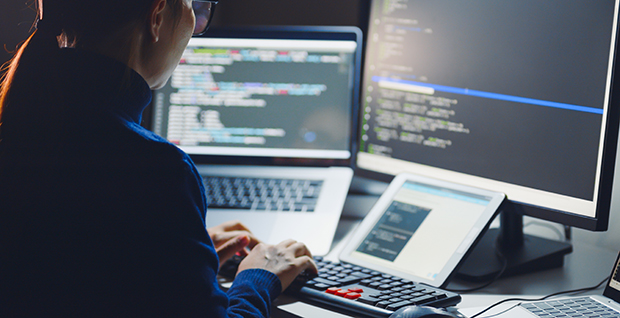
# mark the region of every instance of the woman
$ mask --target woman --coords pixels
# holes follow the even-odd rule
[[[194,165],[186,154],[160,137],[140,127],[141,113],[151,99],[150,89],[159,88],[168,80],[192,34],[202,32],[212,14],[213,3],[194,3],[201,18],[197,24],[191,0],[38,0],[39,19],[36,31],[22,46],[9,66],[0,95],[0,317],[195,317],[267,317],[272,300],[303,270],[316,271],[311,255],[302,243],[289,240],[274,246],[260,244],[242,224],[230,223],[205,230],[206,200],[202,183]],[[249,253],[240,266],[233,285],[226,294],[219,289],[216,279],[219,264],[236,253]]]

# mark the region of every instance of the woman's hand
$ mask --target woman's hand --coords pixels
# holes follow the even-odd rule
[[[263,269],[272,272],[278,276],[281,282],[284,291],[302,271],[307,270],[314,273],[318,273],[318,269],[312,258],[311,254],[303,243],[297,242],[293,240],[286,240],[276,245],[272,245],[260,244],[256,245],[244,260],[240,263],[238,272],[248,269],[256,268]]]
[[[219,258],[220,266],[226,261],[238,253],[242,256],[246,256],[248,252],[246,248],[252,248],[260,242],[250,231],[247,227],[238,221],[228,221],[217,226],[209,228],[207,230],[212,240]]]

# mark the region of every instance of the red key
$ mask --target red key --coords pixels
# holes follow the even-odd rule
[[[345,294],[349,293],[348,291],[340,290],[336,292],[335,295],[338,296],[342,296],[340,297],[347,295]]]
[[[343,296],[348,299],[356,299],[362,296],[358,293],[354,292],[350,292]]]
[[[339,291],[341,291],[341,289],[340,288],[332,287],[330,288],[329,288],[325,291],[326,293],[335,294]]]
[[[363,293],[363,289],[359,288],[349,288],[348,290],[349,292],[358,293]]]

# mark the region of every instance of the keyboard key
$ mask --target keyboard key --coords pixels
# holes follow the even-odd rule
[[[445,293],[435,292],[433,294],[429,294],[434,297],[436,298],[434,299],[442,299],[447,297],[447,295]]]
[[[381,301],[374,305],[377,307],[384,308],[386,308],[389,304],[390,306],[391,302],[386,300],[382,300],[384,301]]]
[[[374,306],[375,305],[380,301],[380,300],[374,297],[373,297],[362,295],[361,297],[357,299],[357,301]]]
[[[433,296],[427,295],[423,295],[425,296],[422,296],[412,299],[411,300],[412,303],[418,305],[426,303],[431,301],[435,299]]]
[[[362,280],[360,278],[356,276],[346,276],[348,277],[344,277],[338,280],[337,281],[343,284],[348,284],[355,283]]]
[[[353,271],[355,272],[351,272],[351,275],[353,275],[361,278],[364,279],[372,277],[371,275],[358,271]]]
[[[395,311],[402,307],[410,305],[412,305],[413,304],[409,301],[404,300],[396,303],[391,304],[386,307],[387,310]]]
[[[330,287],[331,286],[326,284],[320,283],[315,283],[311,285],[308,285],[308,287],[319,290],[323,290]]]
[[[335,293],[339,291],[342,289],[334,287],[332,287],[328,288],[325,292],[331,294],[337,294]]]
[[[318,283],[321,283],[329,285],[333,287],[341,286],[342,285],[341,283],[326,279],[319,277],[312,279]]]
[[[353,300],[361,297],[361,294],[354,292],[350,292],[344,295],[344,297],[348,299],[352,299]]]

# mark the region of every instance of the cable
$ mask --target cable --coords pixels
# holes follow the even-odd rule
[[[521,302],[525,301],[529,302],[534,301],[540,301],[545,300],[552,297],[564,294],[569,294],[583,292],[597,289],[604,283],[609,280],[610,276],[608,276],[595,286],[577,289],[559,292],[550,294],[546,296],[539,298],[532,299],[524,298],[508,298],[495,303],[469,318],[475,318],[495,307],[501,304],[511,301],[521,301]],[[519,303],[507,310],[510,310],[522,303]]]
[[[562,226],[562,230],[559,229],[556,225],[546,222],[531,220],[533,221],[526,222],[523,226],[524,230],[525,229],[530,226],[535,226],[545,228],[553,232],[557,235],[558,240],[565,240],[569,241],[569,240],[566,236],[566,226]]]
[[[521,304],[522,303],[517,303],[513,305],[512,306],[492,315],[483,317],[484,318],[490,318],[500,316],[513,309]]]
[[[564,232],[565,240],[567,241],[571,241],[572,237],[572,231],[570,226],[565,225],[564,228]]]
[[[464,293],[476,291],[487,287],[497,281],[503,274],[506,270],[508,266],[508,260],[503,254],[499,245],[499,236],[495,243],[495,252],[498,258],[502,263],[502,267],[494,277],[489,281],[480,286],[472,288],[466,289],[453,289],[443,288],[446,290],[459,293]]]

